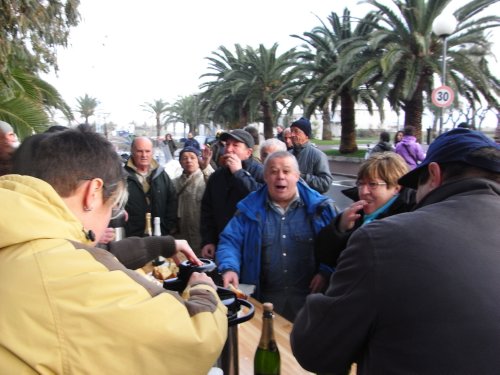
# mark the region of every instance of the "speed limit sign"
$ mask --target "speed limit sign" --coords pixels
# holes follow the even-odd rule
[[[432,91],[432,103],[438,107],[449,107],[452,103],[454,99],[454,91],[448,86],[443,85],[443,86],[438,87]]]

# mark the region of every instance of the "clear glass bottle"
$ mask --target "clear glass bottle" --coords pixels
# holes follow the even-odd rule
[[[154,222],[153,220],[154,225],[154,229],[153,234],[155,236],[161,236],[161,222],[160,217],[154,217]]]
[[[254,357],[254,375],[280,375],[280,355],[274,335],[273,321],[274,319],[273,308],[274,308],[272,303],[266,302],[263,306],[262,331],[260,341]]]
[[[160,217],[154,217],[153,224],[154,222],[153,228],[154,226],[153,235],[154,236],[160,236],[162,235],[161,230],[161,221]],[[166,260],[163,256],[159,256],[153,261],[153,265],[158,266],[164,264]]]

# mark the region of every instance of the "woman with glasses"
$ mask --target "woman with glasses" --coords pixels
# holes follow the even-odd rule
[[[383,152],[374,154],[364,161],[358,172],[356,186],[342,191],[342,193],[354,201],[351,205],[347,208],[319,233],[316,244],[316,254],[318,261],[336,267],[340,253],[344,250],[351,235],[360,226],[365,225],[376,219],[380,219],[400,213],[410,211],[415,203],[415,190],[401,187],[398,183],[398,179],[408,172],[408,166],[402,157],[393,152]]]
[[[206,374],[219,355],[227,336],[227,322],[226,309],[217,296],[215,284],[206,274],[193,273],[182,296],[157,286],[122,264],[108,251],[94,247],[97,239],[101,237],[112,215],[118,215],[126,200],[126,182],[119,155],[105,138],[84,126],[48,135],[35,136],[24,142],[19,150],[22,154],[14,157],[13,174],[0,177],[0,234],[0,341],[1,373],[105,373],[128,374],[137,373]],[[176,251],[172,241],[172,254]]]

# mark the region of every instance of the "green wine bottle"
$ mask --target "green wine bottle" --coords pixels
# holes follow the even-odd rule
[[[274,335],[273,322],[274,315],[273,312],[273,304],[268,302],[263,304],[263,319],[262,332],[259,344],[254,357],[254,375],[280,375],[280,364],[281,364],[279,351],[276,342]]]

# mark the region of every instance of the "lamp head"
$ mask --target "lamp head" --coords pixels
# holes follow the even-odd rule
[[[434,19],[432,26],[433,33],[440,37],[446,38],[447,37],[455,32],[458,23],[453,14],[449,13],[442,13]]]

